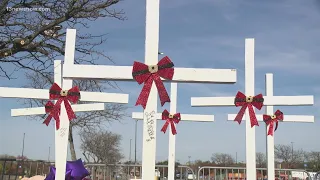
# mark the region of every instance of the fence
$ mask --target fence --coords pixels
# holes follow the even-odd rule
[[[196,170],[193,169],[187,166],[176,166],[175,177],[176,180],[224,180],[244,180],[246,175],[246,169],[243,167],[209,167],[211,166],[200,167]],[[13,159],[0,159],[0,180],[17,180],[24,176],[29,177],[36,175],[44,175],[49,174],[50,166],[55,164],[51,162],[39,161],[24,161]],[[142,169],[141,165],[123,164],[86,164],[85,167],[91,172],[91,179],[96,180],[125,180],[137,178],[137,179],[141,178]],[[303,172],[307,174],[308,180],[320,180],[320,171],[312,177],[307,171],[294,169],[276,169],[275,173],[276,175],[276,180],[293,180],[298,178],[292,178],[292,172]],[[160,179],[162,180],[167,179],[168,171],[168,165],[156,165],[156,169],[160,172]],[[267,172],[266,168],[257,168],[257,180],[262,180],[266,179]]]
[[[244,167],[214,167],[207,166],[203,167],[200,167],[197,174],[198,174],[197,180],[244,180],[246,176],[246,168]],[[305,170],[297,169],[275,169],[275,179],[278,180],[297,180],[302,178],[298,178],[292,177],[292,172],[301,172],[306,173],[309,180],[312,180],[312,175],[311,177],[310,173]],[[264,180],[268,178],[267,175],[267,168],[257,168],[257,180]]]
[[[26,176],[29,177],[37,175],[43,175],[48,174],[50,165],[54,164],[53,163],[42,161],[41,160],[37,161],[23,160],[25,161],[14,159],[1,159],[0,157],[0,180],[16,180],[20,177]]]
[[[320,171],[318,172],[314,175],[314,180],[320,180]]]
[[[91,178],[95,180],[125,180],[132,179],[136,178],[139,179],[141,178],[142,166],[140,165],[118,164],[107,165],[101,164],[86,164],[85,167],[87,167],[91,172]],[[196,178],[194,171],[189,167],[187,166],[177,166],[175,175],[177,180],[183,180],[187,179],[187,176],[191,174],[194,178],[195,180]],[[166,179],[168,175],[168,166],[166,165],[156,165],[156,170],[160,172],[160,179]]]

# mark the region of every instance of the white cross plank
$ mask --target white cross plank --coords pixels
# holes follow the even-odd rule
[[[47,100],[49,97],[49,90],[47,89],[42,89],[22,88],[18,88],[0,87],[0,97],[3,98],[21,98],[36,99],[40,99]],[[81,97],[80,96],[80,101],[94,102],[104,102],[123,103],[128,103],[128,95],[126,94],[108,93],[92,92],[88,92],[80,91]]]
[[[154,0],[150,1],[146,1],[146,23],[145,54],[145,64],[157,64],[158,60],[158,53],[159,47],[158,49],[159,39],[159,6],[160,0]],[[142,164],[142,180],[149,180],[154,179],[155,175],[155,164],[156,156],[155,158],[156,152],[156,133],[149,134],[148,129],[149,124],[147,118],[148,117],[144,117],[143,126],[143,141]],[[157,109],[157,92],[156,87],[153,82],[152,85],[146,107],[143,112],[145,113],[154,111],[155,113]],[[151,119],[153,123],[150,124],[153,132],[156,132],[156,124],[153,116]],[[148,141],[148,138],[154,138],[154,140]]]
[[[314,116],[306,115],[288,115],[284,114],[284,120],[282,121],[278,121],[281,122],[292,122],[309,123],[313,123],[314,121]],[[228,114],[228,121],[234,121],[235,118],[237,114]],[[263,121],[263,115],[261,114],[256,114],[257,120],[259,121]],[[242,119],[243,120],[245,120],[244,116]],[[271,115],[273,115],[273,113],[268,114]]]
[[[247,180],[256,180],[256,159],[255,155],[256,151],[255,144],[255,127],[251,128],[250,121],[246,121],[246,158]],[[255,95],[254,90],[254,39],[246,39],[245,42],[245,95],[250,96]],[[295,105],[313,105],[313,96],[278,96],[268,95],[264,97],[264,105],[288,106]],[[234,106],[234,96],[232,97],[191,97],[191,106]],[[249,113],[246,109],[245,119],[249,119]]]
[[[60,127],[55,137],[56,138],[55,151],[55,159],[56,173],[55,178],[58,180],[62,180],[65,178],[66,166],[67,157],[67,153],[69,130],[69,122],[67,113],[65,108],[61,108],[60,118],[61,122],[60,123]],[[74,57],[75,46],[76,36],[76,31],[68,31],[66,37],[65,51],[64,64],[68,64],[72,63],[73,65]],[[72,80],[67,80],[62,78],[62,82],[61,87],[63,89],[68,89],[72,88],[72,84],[73,84]],[[64,102],[62,102],[61,106],[63,107],[64,106]]]
[[[276,106],[286,106],[307,105],[313,105],[314,100],[313,96],[268,96],[268,95],[263,97],[264,99],[263,105],[268,106],[272,105]],[[193,97],[192,96],[191,101],[192,106],[199,106],[203,107],[214,106],[234,106],[234,98],[236,97]]]
[[[272,136],[266,134],[266,140],[267,144],[266,149],[267,159],[267,163],[268,179],[273,180],[274,180],[275,175],[274,158],[274,138],[275,134]],[[284,114],[284,118],[283,122],[296,122],[313,123],[314,121],[314,116],[293,115],[288,115]],[[266,75],[266,82],[265,87],[266,95],[269,96],[273,96],[273,74],[269,73],[267,74]],[[272,105],[268,106],[266,106],[266,114],[269,115],[273,115],[274,113],[274,109]],[[236,116],[236,114],[228,114],[228,120],[234,120]],[[263,121],[263,115],[256,115],[258,120],[259,121]],[[266,133],[268,133],[269,125],[266,125]],[[245,120],[245,118],[242,119]],[[300,96],[295,96],[298,97]]]
[[[175,178],[175,135],[173,135],[171,131],[171,127],[169,124],[167,131],[168,134],[169,132],[169,143],[168,164],[168,180],[174,180]],[[185,114],[181,114],[181,120],[184,121],[208,122],[213,122],[214,120],[214,116],[212,115],[205,115]],[[170,114],[174,114],[176,113],[177,103],[177,83],[171,83],[171,87],[170,98],[171,101],[170,106]],[[143,113],[132,112],[132,118],[135,119],[141,120],[144,118]],[[162,113],[156,113],[155,117],[159,120],[162,120]]]
[[[210,122],[214,121],[214,115],[204,115],[188,114],[181,114],[181,117],[184,117],[180,120],[183,121],[188,121],[205,122]],[[133,112],[132,114],[132,118],[134,119],[143,120],[143,113],[139,112]],[[156,115],[156,119],[161,120],[162,118],[162,113],[157,113]]]
[[[117,66],[83,65],[74,65],[74,62],[70,60],[67,64],[66,62],[63,71],[63,77],[66,79],[97,79],[120,80],[133,80],[132,73],[132,66]],[[236,82],[236,69],[216,69],[182,68],[175,68],[175,73],[173,79],[174,82],[182,82],[193,83],[197,82],[210,83],[221,83],[228,84]],[[145,52],[145,64],[150,65],[155,65],[158,61],[158,45],[159,11],[159,0],[154,0],[150,1],[147,1],[146,10],[147,17],[146,18],[146,29]],[[142,176],[144,180],[149,180],[154,178],[156,147],[156,137],[154,133],[156,130],[156,124],[146,122],[155,122],[156,118],[152,116],[147,118],[145,115],[144,119],[143,132],[143,144],[142,167]],[[156,112],[157,108],[157,92],[153,83],[144,113]],[[148,129],[152,129],[152,131],[148,131]]]
[[[133,80],[132,73],[132,66],[116,66],[98,65],[100,66],[94,65],[80,65],[66,65],[64,72],[64,78],[81,79],[92,78],[97,79],[122,80]],[[198,82],[207,83],[211,82],[220,83],[236,83],[236,69],[219,69],[197,68],[199,69],[191,68],[178,68],[174,67],[174,74],[172,82],[186,82],[190,83],[195,82],[200,83]],[[169,81],[167,80],[162,78],[163,81]]]
[[[42,115],[46,114],[45,109],[45,107],[37,107],[35,108],[25,108],[15,109],[11,109],[11,116],[15,117],[18,116],[25,116],[38,115]],[[74,112],[79,112],[92,111],[96,111],[105,110],[105,105],[102,103],[96,103],[94,104],[82,104],[76,105],[78,104],[71,105],[72,108]]]

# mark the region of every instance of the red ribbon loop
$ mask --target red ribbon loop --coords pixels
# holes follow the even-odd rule
[[[268,125],[269,125],[268,134],[266,135],[270,135],[273,136],[274,132],[277,130],[278,126],[278,121],[283,121],[284,117],[283,113],[279,110],[277,110],[274,115],[271,116],[269,115],[264,114],[263,117],[264,122]],[[276,125],[275,130],[273,130],[274,128],[274,122]]]
[[[161,131],[165,133],[167,129],[169,124],[171,125],[171,130],[173,135],[177,134],[176,127],[175,129],[175,124],[178,124],[180,122],[181,118],[181,117],[180,113],[175,113],[177,114],[172,115],[166,110],[165,109],[162,113],[162,120],[166,120],[166,121],[161,130]]]
[[[241,106],[242,106],[234,120],[235,121],[237,121],[240,125],[246,109],[248,108],[250,117],[251,127],[255,126],[259,126],[255,113],[253,107],[257,108],[260,111],[263,106],[264,99],[262,94],[259,94],[253,97],[251,96],[246,96],[241,92],[239,90],[236,96],[234,102],[236,107]]]
[[[143,83],[144,83],[144,85],[141,92],[135,105],[140,105],[145,109],[152,85],[153,81],[154,81],[157,88],[161,103],[162,107],[165,103],[166,102],[170,102],[170,99],[168,94],[160,77],[167,79],[172,80],[174,73],[173,62],[166,56],[160,60],[156,66],[148,66],[142,63],[138,62],[135,61],[133,65],[132,75],[134,79],[138,82],[139,85]]]
[[[58,130],[60,126],[60,119],[59,117],[60,113],[60,109],[58,113],[58,114],[51,113],[53,112],[54,104],[50,101],[48,101],[45,106],[45,111],[48,115],[49,114],[43,123],[44,124],[48,125],[47,126],[49,125],[52,118],[54,118],[56,121],[56,129]]]
[[[55,83],[54,83],[50,89],[49,93],[50,95],[50,100],[57,100],[56,104],[54,105],[50,114],[54,117],[59,117],[61,108],[61,103],[64,102],[69,121],[76,118],[74,111],[72,109],[70,102],[75,103],[80,99],[80,92],[78,87],[76,86],[72,88],[67,91],[63,90]],[[60,118],[59,121],[59,126],[56,128],[59,129],[60,123]]]

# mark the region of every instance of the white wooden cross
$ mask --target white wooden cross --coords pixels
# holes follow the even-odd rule
[[[174,180],[175,178],[175,144],[176,136],[172,134],[171,130],[171,126],[168,126],[167,133],[169,133],[169,144],[168,165],[168,180]],[[214,120],[214,115],[207,115],[187,114],[181,114],[181,120],[183,121],[187,121],[208,122],[213,122]],[[171,87],[170,98],[171,102],[170,103],[170,114],[175,114],[177,110],[177,83],[171,83]],[[132,118],[134,119],[143,120],[144,115],[143,113],[133,112],[132,114]],[[162,120],[162,113],[158,113],[155,115],[158,120]]]
[[[255,140],[255,127],[251,127],[250,121],[246,121],[246,160],[247,180],[256,180],[256,158],[255,153],[256,155]],[[250,96],[255,96],[254,87],[254,39],[245,39],[245,95]],[[301,96],[297,97],[293,96],[264,96],[264,105],[286,106],[305,105],[313,105],[313,96]],[[235,106],[234,103],[235,97],[234,96],[230,97],[191,97],[191,106],[201,106],[203,107],[208,106]],[[249,119],[249,113],[246,109],[245,119]]]
[[[268,179],[273,180],[275,179],[274,152],[274,139],[275,133],[273,136],[269,135],[267,135],[268,134],[269,126],[271,125],[266,125],[266,149],[267,159],[267,163]],[[313,123],[314,121],[314,116],[298,115],[287,115],[285,112],[283,122],[296,122],[309,123]],[[266,94],[267,97],[273,96],[273,74],[269,73],[266,76],[265,88]],[[268,105],[267,107],[266,105],[266,114],[269,115],[273,115],[274,113],[274,109],[272,105]],[[236,115],[237,114],[228,114],[228,119],[229,121],[233,121],[235,119]],[[257,117],[258,121],[262,121],[263,123],[263,114],[257,114]],[[311,98],[309,98],[309,102],[306,104],[300,104],[303,105],[309,105],[313,104],[313,102]],[[295,98],[298,98],[300,96],[295,96]],[[242,119],[245,120],[245,118]],[[303,98],[305,97],[304,95]]]
[[[120,80],[133,80],[132,73],[132,66],[117,66],[95,65],[75,65],[72,59],[65,59],[69,61],[64,64],[63,77],[66,79],[97,79]],[[236,69],[222,69],[178,68],[174,68],[174,75],[172,81],[177,82],[184,82],[223,83],[236,83]],[[153,123],[157,120],[155,116],[148,117],[144,116],[143,133],[143,143],[142,166],[142,179],[147,180],[154,179],[156,147],[156,123]],[[145,48],[145,64],[150,65],[158,64],[158,42],[159,0],[153,0],[151,1],[147,1],[146,35]],[[157,90],[153,82],[146,107],[144,110],[144,114],[149,114],[152,112],[157,112]],[[75,30],[67,29],[67,39],[71,36],[75,36]]]
[[[69,120],[67,116],[66,111],[64,107],[64,102],[61,104],[60,125],[59,131],[57,130],[55,138],[55,153],[56,179],[61,180],[65,179],[66,164],[67,156],[68,139],[69,131]],[[0,87],[0,97],[11,98],[21,98],[38,99],[42,99],[46,100],[49,99],[49,90],[38,89],[24,88],[14,88]],[[105,93],[97,92],[80,92],[81,96],[80,101],[95,102],[103,102],[108,103],[112,102],[117,103],[128,103],[128,94]],[[71,61],[72,63],[74,59],[75,41],[75,35],[73,39],[72,36],[66,41],[65,56],[65,62],[71,62],[67,59],[72,59]],[[87,107],[91,105],[75,105],[75,110],[87,111],[92,110],[96,110],[102,107],[102,104],[97,104],[91,107]],[[65,90],[66,89],[70,89],[72,86],[72,80],[63,80],[60,87]],[[21,115],[29,113],[22,113],[29,110],[23,109],[25,110],[12,111]],[[43,112],[44,108],[38,108],[33,111],[38,113]],[[61,73],[54,74],[58,80],[61,79]]]

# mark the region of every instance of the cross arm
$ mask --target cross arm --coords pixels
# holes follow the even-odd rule
[[[41,115],[46,114],[45,109],[45,107],[37,107],[35,108],[25,108],[15,109],[11,109],[11,116],[24,116],[37,115]],[[105,110],[105,105],[102,103],[96,103],[94,104],[78,104],[72,105],[72,108],[74,112],[78,112],[95,111],[101,111]]]
[[[38,99],[42,99],[46,100],[49,99],[49,90],[40,89],[24,88],[16,88],[0,87],[0,97],[7,98],[23,98]],[[109,93],[95,92],[86,92],[80,91],[81,96],[80,101],[95,102],[117,103],[128,103],[128,98],[129,98],[128,94]]]
[[[283,122],[299,122],[310,123],[314,123],[314,116],[302,115],[284,115],[284,119]],[[235,118],[237,114],[228,114],[228,119],[229,121],[233,121]],[[263,115],[259,114],[256,115],[258,121],[263,121]],[[245,120],[245,117],[243,117],[242,120]]]
[[[118,66],[96,65],[72,65],[64,64],[63,75],[64,78],[79,79],[99,79],[120,80],[133,80],[132,73],[132,66]],[[190,83],[195,82],[210,83],[208,82],[215,83],[236,83],[236,69],[218,69],[196,68],[174,68],[175,73],[172,81],[177,82],[186,82]]]
[[[306,96],[264,96],[264,105],[268,106],[269,105],[278,106],[282,106],[303,105],[313,105],[314,103],[314,97],[310,95]],[[191,106],[234,106],[234,101],[235,97],[191,97]]]
[[[213,122],[214,120],[214,115],[204,115],[188,114],[181,114],[181,120],[184,121],[190,121],[207,122]],[[139,120],[143,120],[143,113],[137,112],[133,112],[132,114],[132,118],[135,119]],[[161,113],[157,113],[156,116],[157,119],[160,120],[162,119],[162,115]]]

